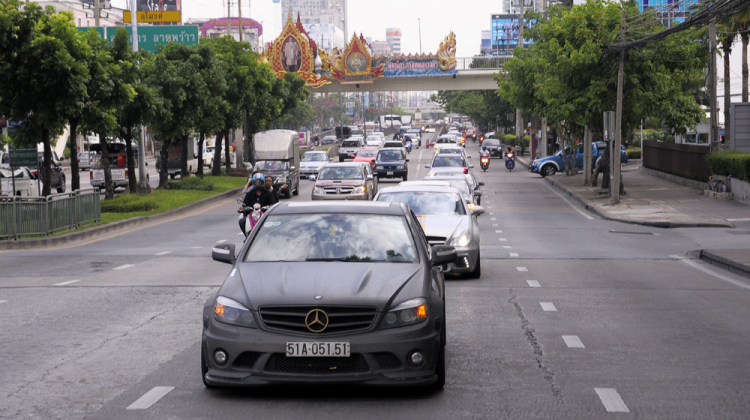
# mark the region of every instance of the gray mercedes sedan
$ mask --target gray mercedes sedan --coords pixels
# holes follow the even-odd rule
[[[211,253],[214,260],[232,264],[232,269],[220,289],[204,304],[201,355],[202,378],[205,386],[242,386],[273,383],[324,383],[443,387],[445,382],[445,292],[443,268],[457,259],[453,246],[429,246],[418,220],[406,204],[392,202],[283,202],[266,212],[237,254],[233,244],[216,245]]]

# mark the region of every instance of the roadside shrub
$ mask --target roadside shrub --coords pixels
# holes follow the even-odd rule
[[[512,134],[505,134],[505,139],[503,143],[509,146],[516,146],[518,141],[518,137],[516,135]]]
[[[178,181],[169,181],[167,185],[167,189],[172,190],[190,190],[211,191],[215,189],[213,183],[197,177],[189,177]]]
[[[644,130],[644,134],[643,139],[645,141],[657,141],[667,143],[675,143],[675,136],[664,132],[660,130]]]
[[[135,212],[150,211],[158,208],[159,206],[155,200],[149,196],[143,196],[135,194],[124,194],[111,199],[101,201],[101,213],[128,213]]]
[[[718,175],[729,175],[750,183],[750,153],[744,153],[732,151],[722,151],[707,155],[707,160],[712,173]]]
[[[629,159],[640,159],[641,157],[641,151],[638,149],[627,149],[627,154]]]

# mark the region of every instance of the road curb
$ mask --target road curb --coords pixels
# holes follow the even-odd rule
[[[228,191],[190,203],[178,208],[162,213],[151,216],[142,216],[90,228],[82,231],[69,233],[54,237],[28,239],[12,240],[0,242],[0,250],[24,250],[64,245],[80,240],[87,239],[127,228],[184,214],[199,208],[231,197],[242,192],[243,186],[235,189]]]
[[[735,228],[731,223],[690,223],[668,222],[656,222],[644,220],[637,221],[613,217],[601,211],[589,200],[569,190],[561,184],[556,182],[548,177],[543,177],[543,181],[563,192],[578,202],[591,212],[606,220],[636,225],[663,228],[706,228],[710,227],[729,228]]]
[[[718,267],[738,275],[745,277],[750,278],[750,266],[723,257],[714,253],[709,250],[701,250],[697,252],[700,259]]]

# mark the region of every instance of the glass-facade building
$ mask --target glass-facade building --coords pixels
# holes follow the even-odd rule
[[[670,26],[670,22],[682,22],[689,16],[691,7],[700,2],[697,0],[638,0],[638,5],[641,12],[647,11],[650,9],[656,12],[658,17],[665,26]]]

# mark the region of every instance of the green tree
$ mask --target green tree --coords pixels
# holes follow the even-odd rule
[[[750,42],[750,8],[731,17],[729,24],[731,30],[737,30],[741,38],[742,46],[742,102],[748,102],[749,98],[748,92],[749,86],[750,70],[748,60],[748,45]]]
[[[16,0],[0,0],[0,93],[0,114],[14,121],[23,121],[26,133],[37,132],[39,136],[34,144],[41,141],[44,151],[43,166],[40,171],[43,177],[43,195],[50,195],[51,136],[60,133],[67,122],[66,110],[77,107],[79,102],[87,95],[86,82],[89,77],[85,63],[87,50],[80,33],[76,30],[70,12],[57,13],[50,5],[43,9],[37,3],[22,4]]]

